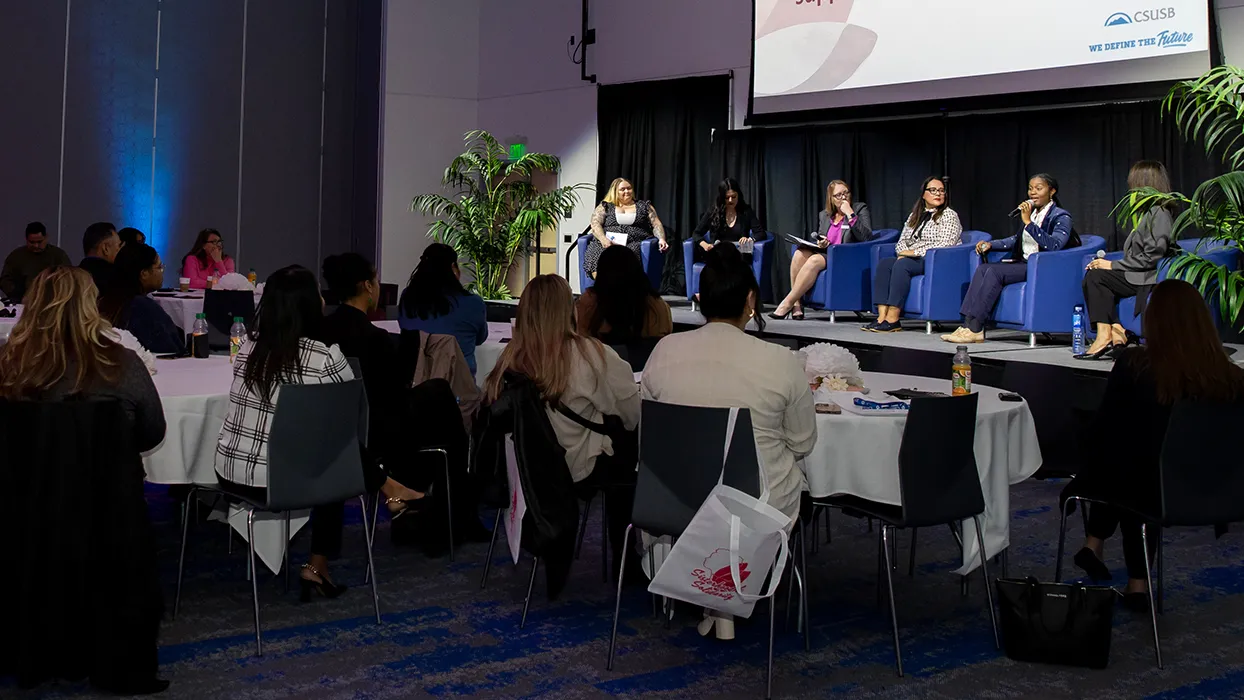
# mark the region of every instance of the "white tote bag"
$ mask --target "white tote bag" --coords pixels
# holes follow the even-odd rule
[[[505,509],[504,518],[504,528],[514,564],[518,563],[521,551],[521,541],[522,523],[527,509],[518,468],[516,453],[512,435],[506,435],[505,440],[505,451],[507,467],[507,477],[510,494],[510,505]]]
[[[746,618],[750,616],[757,600],[773,595],[779,583],[789,555],[787,529],[793,522],[785,514],[766,503],[769,493],[766,485],[759,499],[721,483],[719,477],[719,482],[699,509],[666,558],[647,589],[652,593]],[[726,455],[733,433],[738,409],[731,409],[726,434]],[[770,579],[768,591],[760,592],[767,574]],[[762,467],[759,483],[766,484]]]

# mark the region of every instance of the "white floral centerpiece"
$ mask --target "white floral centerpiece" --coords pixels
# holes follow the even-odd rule
[[[811,388],[814,392],[822,387],[833,391],[860,390],[865,387],[857,358],[845,348],[829,343],[816,343],[798,351],[805,356],[805,371]]]

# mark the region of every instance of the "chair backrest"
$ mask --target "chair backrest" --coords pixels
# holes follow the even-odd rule
[[[1244,470],[1240,466],[1235,432],[1244,422],[1244,402],[1225,403],[1183,401],[1173,406],[1160,456],[1161,512],[1163,524],[1169,526],[1195,526],[1244,521]]]
[[[961,244],[968,244],[975,245],[981,242],[993,240],[991,234],[983,231],[975,230],[966,230],[961,232]]]
[[[250,290],[219,290],[213,289],[205,291],[204,304],[204,311],[209,327],[208,339],[210,347],[214,349],[227,349],[229,345],[229,331],[233,323],[233,319],[240,316],[248,329],[253,328],[255,310],[254,295]]]
[[[268,439],[268,507],[275,511],[291,510],[342,501],[365,492],[361,459],[361,443],[366,433],[367,409],[361,380],[355,379],[348,382],[310,385],[286,384],[281,387]]]
[[[747,409],[739,409],[723,476],[726,431],[730,409],[687,406],[644,400],[641,414],[639,472],[632,516],[632,523],[654,535],[678,535],[683,531],[721,478],[724,484],[758,497],[762,490],[750,415]]]
[[[967,396],[922,398],[912,400],[900,447],[899,458],[900,489],[904,524],[913,527],[935,525],[962,520],[984,512],[985,506],[974,451],[974,443],[979,395],[974,393]]]
[[[618,338],[605,334],[601,339],[618,353],[621,358],[628,361],[632,368],[632,372],[642,372],[652,352],[662,337],[643,337],[622,342],[616,342]]]

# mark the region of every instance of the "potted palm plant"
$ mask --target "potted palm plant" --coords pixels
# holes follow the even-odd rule
[[[540,232],[572,214],[579,197],[577,191],[592,188],[586,184],[563,186],[542,194],[530,182],[532,173],[538,171],[558,173],[561,167],[558,157],[541,153],[526,153],[513,161],[508,158],[508,152],[488,131],[474,130],[464,135],[465,151],[454,158],[444,172],[441,186],[453,194],[429,193],[414,197],[410,209],[437,218],[428,225],[427,235],[436,241],[450,245],[456,250],[471,279],[468,289],[486,299],[511,299],[512,294],[506,283],[507,275],[517,259],[531,250]]]
[[[1244,69],[1228,64],[1211,69],[1199,78],[1178,82],[1170,90],[1160,106],[1164,115],[1173,117],[1184,138],[1203,141],[1207,155],[1221,159],[1231,171],[1201,183],[1190,196],[1178,192],[1164,193],[1147,187],[1129,192],[1114,210],[1120,226],[1128,230],[1135,227],[1141,216],[1153,207],[1174,202],[1181,209],[1172,226],[1175,240],[1190,232],[1202,238],[1197,250],[1182,252],[1170,262],[1166,276],[1183,279],[1198,287],[1203,296],[1216,293],[1223,319],[1230,326],[1239,327],[1244,299],[1244,272],[1207,260],[1199,254],[1208,246],[1231,245],[1244,248],[1244,172],[1239,171],[1244,162]]]

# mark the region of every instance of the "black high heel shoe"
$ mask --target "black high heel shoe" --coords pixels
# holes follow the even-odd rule
[[[1082,353],[1073,356],[1073,359],[1081,360],[1100,361],[1113,359],[1116,348],[1122,347],[1114,344],[1110,344],[1097,351],[1092,353]]]
[[[390,519],[394,520],[407,514],[416,514],[422,511],[427,505],[432,494],[432,489],[434,485],[432,483],[424,493],[424,497],[417,499],[407,500],[396,498],[386,498],[385,503],[386,507],[389,511]],[[401,507],[395,508],[388,508],[393,504],[397,504]]]
[[[768,313],[769,318],[776,320],[785,320],[791,318],[793,312],[793,308],[792,310],[785,313],[786,314],[779,315],[776,311]]]
[[[313,590],[321,596],[327,599],[334,599],[346,592],[347,586],[335,584],[309,564],[303,564],[301,568],[309,571],[321,580],[317,582],[304,577],[300,577],[300,602],[310,602]]]

